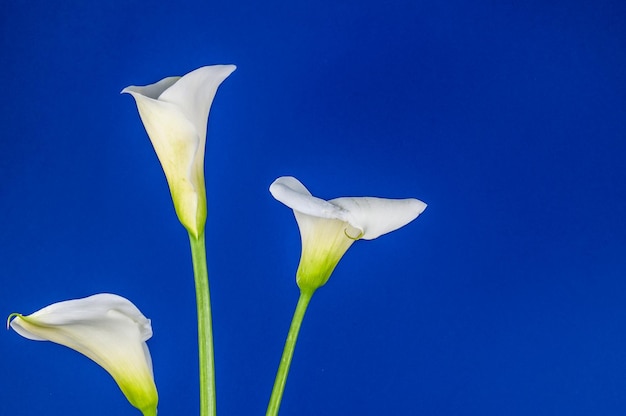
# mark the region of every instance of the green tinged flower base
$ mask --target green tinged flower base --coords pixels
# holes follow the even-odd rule
[[[266,415],[269,416],[274,416],[278,414],[290,366],[294,352],[296,343],[302,322],[309,303],[316,289],[301,289],[300,296],[294,313],[277,373]]]
[[[352,244],[359,238],[357,231],[346,222],[334,219],[319,218],[297,213],[296,214],[302,238],[302,252],[296,276],[296,282],[301,290],[314,291],[326,283],[340,260]],[[352,232],[357,237],[351,237],[348,231]]]
[[[200,416],[216,416],[216,408],[215,380],[214,369],[214,350],[213,345],[212,322],[206,253],[205,240],[204,232],[197,238],[190,233],[189,235],[192,255],[197,305],[198,327],[199,361],[200,385]]]
[[[156,407],[152,406],[151,406],[144,409],[140,409],[143,415],[144,416],[157,416],[157,411]]]

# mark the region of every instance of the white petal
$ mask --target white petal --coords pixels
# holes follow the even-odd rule
[[[122,90],[132,95],[135,100],[143,123],[165,172],[169,179],[177,184],[178,177],[189,178],[196,153],[201,146],[200,142],[206,133],[206,124],[204,132],[199,131],[187,116],[177,105],[167,102],[158,100],[140,93],[133,86]]]
[[[168,102],[177,106],[196,127],[197,131],[203,138],[206,133],[208,115],[217,90],[220,84],[236,69],[236,65],[213,65],[199,68],[185,75],[169,88],[168,88],[158,97],[160,101]]]
[[[157,100],[161,94],[179,80],[182,77],[176,76],[165,78],[155,83],[149,85],[143,86],[130,86],[123,89],[120,93],[128,93],[130,94],[135,93],[152,99]]]
[[[322,199],[312,196],[303,184],[295,178],[290,176],[285,176],[277,179],[270,185],[270,193],[279,201],[296,211],[312,216],[324,218],[338,219],[345,221],[348,215],[341,207],[328,202]]]
[[[425,203],[416,199],[390,199],[371,197],[344,197],[327,201],[313,196],[300,181],[293,177],[280,177],[274,181],[270,187],[270,191],[275,198],[295,211],[309,215],[322,218],[338,219],[347,222],[353,227],[362,231],[360,238],[370,240],[402,227],[410,222],[423,212],[426,207]]]
[[[80,324],[104,321],[108,320],[107,313],[111,310],[116,310],[129,319],[129,324],[137,327],[140,331],[142,341],[147,341],[152,335],[151,322],[139,310],[136,306],[127,299],[115,294],[102,293],[84,298],[71,300],[55,303],[41,309],[26,318],[38,321],[38,325],[50,327]],[[19,326],[19,321],[12,320],[11,327],[26,338],[48,340],[38,336]]]
[[[364,234],[360,237],[367,240],[373,239],[402,227],[412,221],[420,214],[424,211],[427,205],[422,201],[415,199],[390,199],[371,197],[343,197],[331,200],[329,202],[342,208],[349,212],[349,217],[347,220],[351,225],[362,230]]]

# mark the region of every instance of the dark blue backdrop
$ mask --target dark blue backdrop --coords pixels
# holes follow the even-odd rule
[[[123,86],[147,84],[212,63],[235,63],[239,69],[220,87],[211,113],[206,165],[209,199],[208,244],[216,343],[218,409],[221,415],[263,415],[297,294],[294,278],[301,245],[292,211],[271,198],[267,188],[278,175],[295,175],[318,197],[359,196],[418,197],[430,205],[423,215],[409,226],[373,241],[356,243],[340,263],[329,283],[316,294],[304,323],[283,402],[282,415],[616,415],[626,413],[626,3],[620,1],[435,2],[415,1],[155,1],[4,1],[0,6],[0,280],[0,315],[31,312],[52,302],[108,291],[127,296],[153,321],[154,337],[150,342],[160,399],[160,415],[197,415],[195,308],[188,241],[175,216],[165,180],[130,96],[118,95]],[[63,347],[25,340],[11,331],[0,336],[0,415],[136,415],[110,377],[94,363]]]

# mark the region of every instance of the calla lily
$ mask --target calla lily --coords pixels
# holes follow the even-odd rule
[[[280,177],[274,181],[270,187],[270,191],[274,198],[293,209],[300,230],[302,245],[301,257],[296,276],[297,283],[300,289],[313,291],[326,283],[341,258],[352,244],[359,239],[371,240],[402,227],[413,220],[425,210],[427,204],[416,199],[388,199],[372,197],[343,197],[327,201],[313,196],[300,181],[293,177]]]
[[[131,404],[140,410],[146,416],[156,416],[158,397],[153,377],[151,359],[146,342],[152,335],[150,320],[145,317],[129,300],[114,294],[98,294],[89,297],[55,303],[27,316],[15,313],[9,316],[10,326],[19,334],[28,339],[42,341],[49,341],[66,346],[79,352],[93,360],[109,372]]]
[[[218,86],[237,68],[233,65],[213,65],[199,68],[181,77],[169,77],[148,86],[129,86],[121,92],[131,94],[135,99],[140,116],[163,168],[170,189],[176,212],[181,222],[196,239],[204,230],[207,212],[204,173],[204,159],[208,114]]]

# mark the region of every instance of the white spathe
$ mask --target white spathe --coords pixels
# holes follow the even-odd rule
[[[373,197],[342,197],[327,201],[313,196],[300,181],[293,177],[285,176],[277,179],[270,185],[270,191],[274,198],[293,209],[300,230],[302,245],[302,252],[296,279],[300,288],[315,289],[325,284],[338,262],[353,242],[359,239],[371,240],[402,227],[412,221],[424,211],[427,205],[423,202],[414,198],[406,199],[389,199]]]
[[[146,342],[152,335],[151,323],[131,301],[117,295],[104,293],[83,298],[55,303],[26,316],[19,314],[12,314],[9,318],[11,327],[19,334],[28,339],[40,341],[49,341],[66,346],[79,352],[93,360],[109,372],[131,404],[139,409],[146,416],[156,416],[158,396],[153,376],[151,358]]]
[[[180,221],[190,233],[197,237],[203,232],[206,220],[206,195],[204,173],[204,161],[208,116],[212,103],[219,85],[237,68],[233,65],[214,65],[199,68],[181,77],[169,77],[148,86],[128,86],[121,93],[129,93],[134,97],[142,121],[162,166],[168,183],[176,211]]]

